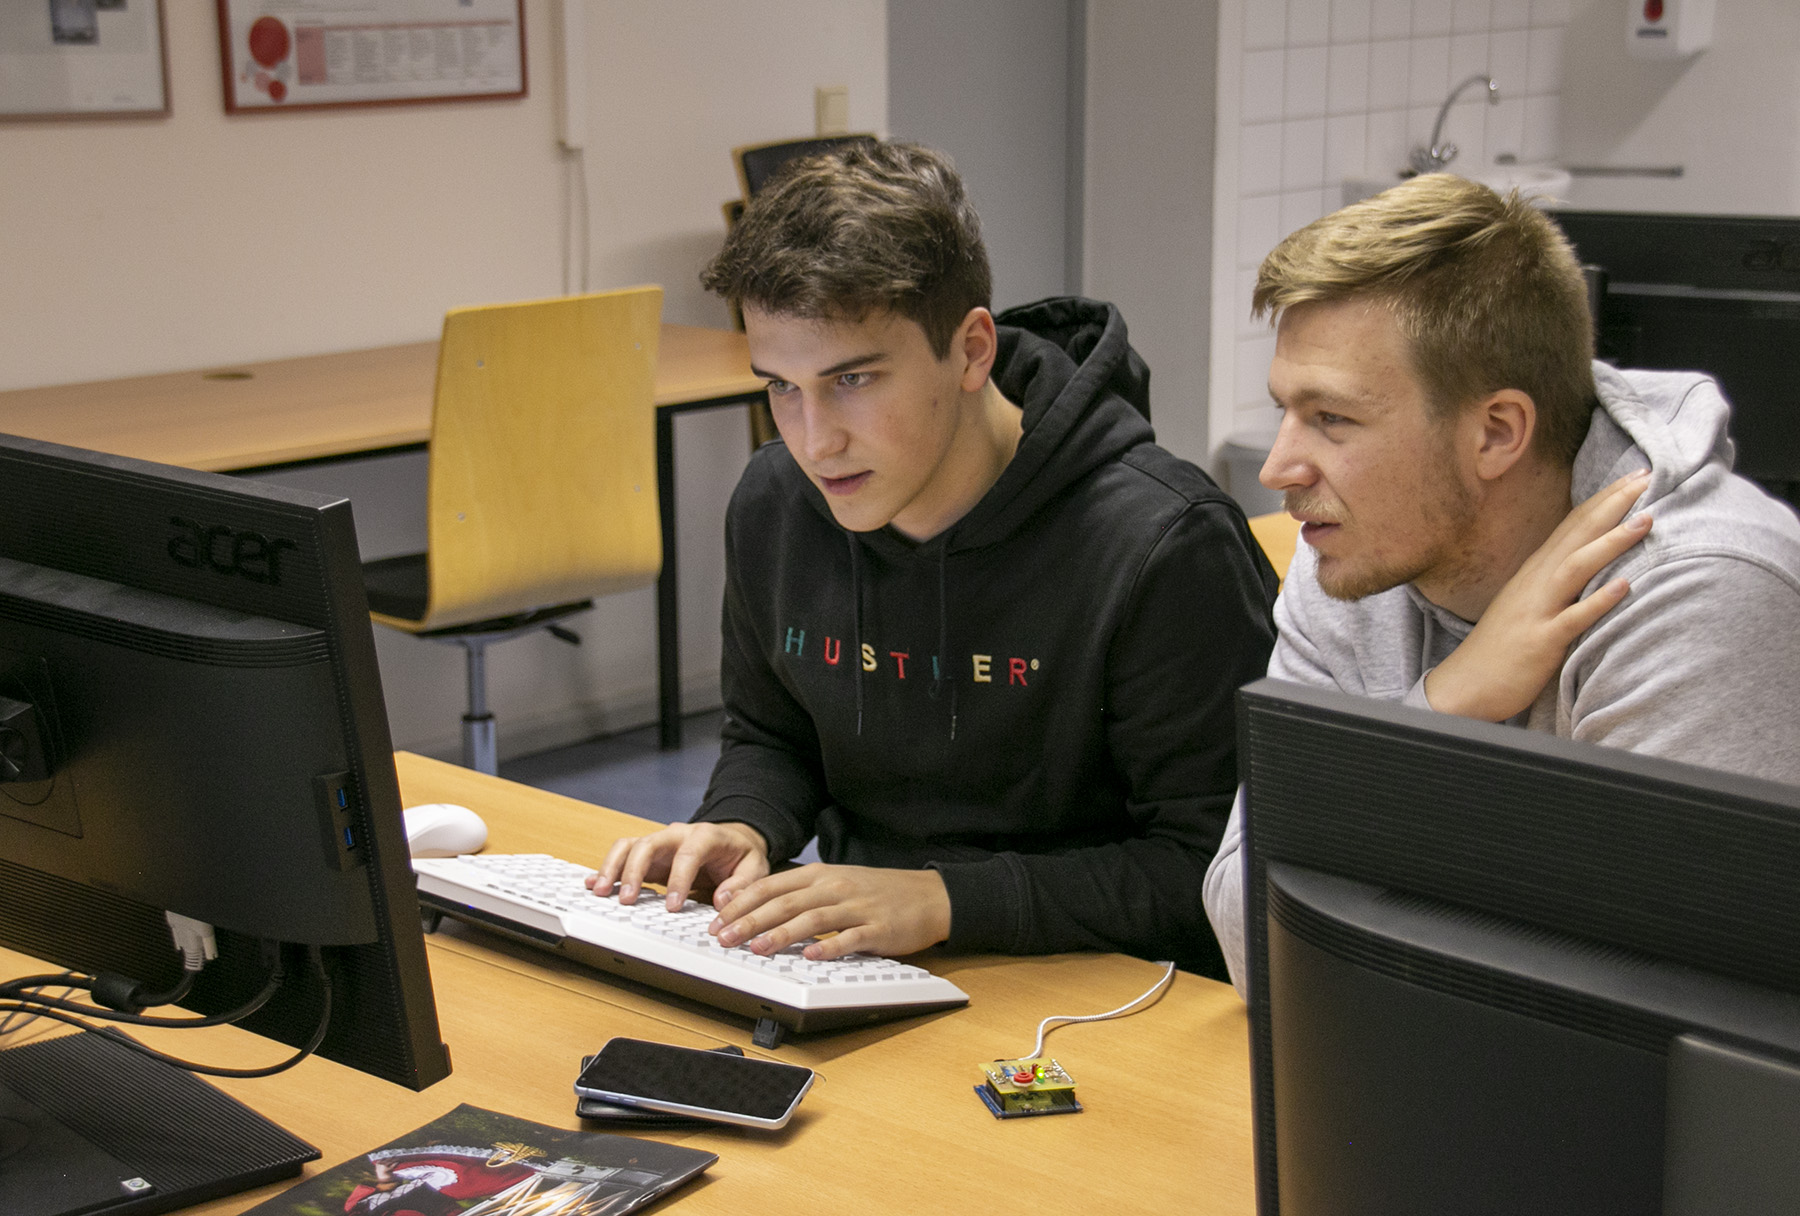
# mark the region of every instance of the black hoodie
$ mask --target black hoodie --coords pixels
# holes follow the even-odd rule
[[[951,947],[1020,954],[1083,949],[1120,950],[1223,978],[1224,966],[1201,903],[1202,877],[1218,846],[1236,785],[1234,690],[1263,673],[1274,638],[1270,609],[1277,583],[1237,507],[1202,471],[1155,446],[1148,414],[1148,375],[1112,305],[1058,298],[1001,314],[994,384],[1023,410],[1023,439],[997,482],[965,517],[939,536],[917,545],[890,530],[851,534],[837,525],[820,493],[778,441],[757,452],[734,494],[728,517],[722,677],[726,718],[721,756],[697,820],[746,822],[766,837],[773,862],[795,856],[816,832],[826,862],[939,870],[951,898]]]

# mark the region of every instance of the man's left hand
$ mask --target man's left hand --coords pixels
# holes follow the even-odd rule
[[[910,954],[947,939],[950,928],[950,901],[941,876],[935,871],[814,864],[766,876],[731,894],[711,927],[724,946],[743,944],[757,954],[770,955],[798,941],[831,932],[835,935],[807,946],[803,952],[808,959],[825,960],[856,952],[887,956]]]

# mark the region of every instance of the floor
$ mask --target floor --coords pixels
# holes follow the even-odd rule
[[[666,823],[684,822],[701,803],[719,751],[723,712],[716,710],[683,718],[683,748],[668,753],[658,749],[656,725],[506,761],[500,765],[500,776],[517,782]]]
[[[702,801],[719,751],[723,712],[716,710],[684,717],[682,749],[665,753],[658,748],[656,725],[506,761],[500,765],[500,776],[517,782],[666,823],[685,822]],[[816,843],[810,843],[798,861],[817,861]]]

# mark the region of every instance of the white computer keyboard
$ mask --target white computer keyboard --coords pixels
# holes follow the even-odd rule
[[[783,1027],[804,1031],[836,1028],[962,1005],[969,999],[958,987],[922,968],[886,958],[855,953],[830,962],[805,959],[801,943],[766,957],[742,947],[724,947],[706,930],[716,914],[712,906],[689,901],[679,911],[669,912],[661,895],[646,890],[634,906],[593,894],[584,883],[594,870],[544,854],[474,854],[453,858],[412,858],[422,904],[445,914],[497,928],[590,965],[749,1016],[758,1021],[757,1042],[773,1046]]]

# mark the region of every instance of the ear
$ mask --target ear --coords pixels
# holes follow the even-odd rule
[[[968,312],[951,341],[949,357],[963,361],[959,387],[966,393],[978,392],[986,385],[997,356],[997,333],[992,315],[987,308],[977,306]]]
[[[1472,420],[1478,427],[1478,445],[1475,451],[1475,472],[1484,481],[1497,480],[1518,464],[1529,452],[1536,425],[1536,408],[1532,397],[1520,390],[1504,389],[1490,395],[1472,409]]]

